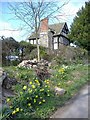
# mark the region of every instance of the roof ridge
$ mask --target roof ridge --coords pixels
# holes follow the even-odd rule
[[[50,25],[61,24],[65,24],[65,22],[61,22],[63,23],[59,23],[49,24]]]

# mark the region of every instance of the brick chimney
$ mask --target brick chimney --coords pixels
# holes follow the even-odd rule
[[[41,20],[40,26],[40,30],[41,32],[45,32],[48,31],[48,18],[45,18]]]
[[[40,37],[39,41],[40,45],[44,47],[48,47],[48,18],[45,18],[41,20],[40,25]]]

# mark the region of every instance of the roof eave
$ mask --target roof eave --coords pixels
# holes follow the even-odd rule
[[[28,39],[30,40],[35,40],[37,38],[35,37],[31,38]],[[39,37],[38,38],[39,40]]]

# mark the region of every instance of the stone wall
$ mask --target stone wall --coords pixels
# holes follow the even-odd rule
[[[48,47],[48,32],[47,31],[45,32],[41,32],[40,34],[40,38],[39,42],[41,46],[46,47]]]
[[[51,31],[48,31],[48,41],[49,49],[51,50],[55,49],[53,47],[53,36],[52,38],[53,34]]]

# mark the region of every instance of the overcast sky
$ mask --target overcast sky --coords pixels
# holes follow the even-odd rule
[[[6,37],[12,37],[17,41],[25,40],[27,37],[26,31],[24,31],[20,29],[17,29],[21,27],[21,21],[17,20],[19,21],[15,21],[14,19],[14,15],[10,14],[9,15],[9,10],[7,6],[7,2],[11,2],[12,0],[0,0],[0,16],[1,14],[0,23],[0,36],[4,35]],[[73,18],[75,17],[78,10],[81,9],[82,6],[84,6],[86,1],[89,1],[87,0],[70,0],[68,4],[63,7],[62,10],[61,15],[59,15],[57,16],[61,23],[62,22],[67,22],[68,27],[70,28],[71,23],[73,22]],[[15,2],[22,1],[24,0],[13,0],[14,3]],[[66,1],[68,0],[59,0],[59,2]]]

